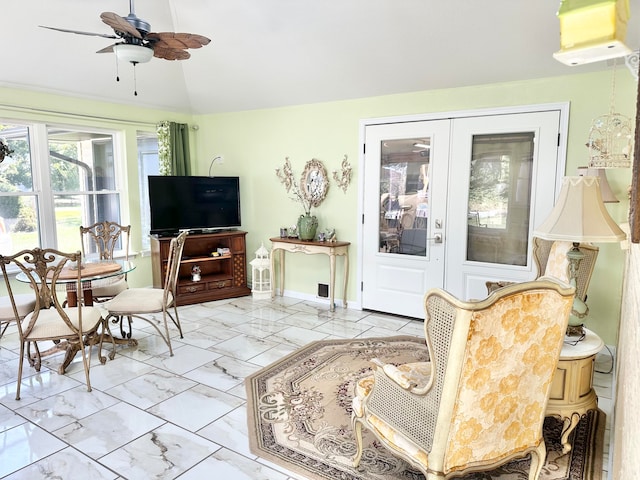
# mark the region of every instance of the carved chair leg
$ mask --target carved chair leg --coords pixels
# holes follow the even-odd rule
[[[544,440],[542,440],[536,449],[531,454],[531,465],[529,475],[529,480],[538,480],[545,462],[546,456],[546,446]]]
[[[354,458],[353,459],[352,463],[354,467],[358,467],[362,456],[363,450],[362,428],[362,424],[357,418],[352,421],[356,444],[357,450]]]

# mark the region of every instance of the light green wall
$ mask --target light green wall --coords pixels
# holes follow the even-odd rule
[[[321,228],[334,227],[339,239],[351,241],[348,299],[352,301],[356,299],[358,212],[359,125],[361,120],[371,118],[562,102],[570,102],[570,111],[567,174],[574,174],[576,167],[586,164],[588,151],[585,146],[592,118],[609,112],[612,78],[610,71],[473,87],[420,92],[379,97],[272,109],[199,116],[194,117],[168,112],[4,89],[0,88],[0,117],[25,118],[123,129],[126,140],[127,170],[128,199],[131,225],[139,224],[139,209],[135,133],[137,129],[152,129],[152,125],[161,120],[184,122],[200,127],[191,133],[194,174],[207,175],[213,158],[217,155],[224,155],[224,164],[213,164],[212,175],[237,175],[241,177],[243,229],[248,231],[248,261],[262,241],[269,248],[269,238],[278,235],[279,227],[293,225],[303,208],[290,199],[274,174],[288,156],[296,174],[300,174],[306,161],[314,157],[322,161],[329,172],[338,169],[345,153],[354,169],[354,178],[346,194],[331,184],[326,201],[313,212],[318,216]],[[600,254],[589,291],[590,316],[588,326],[601,335],[607,344],[615,344],[619,317],[624,253],[618,245],[600,245]],[[288,255],[285,287],[304,296],[315,296],[318,283],[329,283],[327,257]],[[621,202],[606,208],[619,223],[626,222],[628,209],[627,190],[630,183],[630,169],[608,170],[610,184]],[[619,67],[616,76],[616,111],[635,117],[636,83],[626,69]],[[8,104],[128,120],[110,122],[29,112],[15,112],[1,107]],[[147,285],[151,283],[148,258],[143,258],[130,278],[134,284]],[[140,248],[140,239],[133,239],[133,249]],[[341,274],[342,262],[338,261],[338,279]],[[150,123],[142,127],[134,122]]]
[[[567,174],[575,174],[576,167],[586,164],[588,157],[586,144],[592,119],[609,112],[612,72],[604,72],[482,86],[424,92],[283,108],[202,116],[197,119],[199,124],[197,157],[202,162],[195,168],[198,173],[207,175],[210,161],[216,155],[224,154],[225,164],[212,166],[214,175],[241,174],[243,227],[248,230],[248,251],[255,251],[263,241],[267,247],[269,237],[277,236],[279,227],[291,225],[302,211],[301,207],[288,197],[275,175],[275,169],[282,165],[288,155],[296,175],[301,172],[307,159],[317,158],[324,162],[329,171],[339,168],[343,155],[347,154],[354,169],[354,179],[346,195],[332,184],[326,201],[316,211],[321,227],[335,226],[339,239],[355,242],[358,234],[358,198],[359,124],[362,119],[392,116],[562,102],[570,102],[570,111]],[[624,253],[618,245],[599,245],[601,250],[589,292],[590,315],[588,326],[600,334],[608,344],[615,344],[619,314]],[[315,295],[318,283],[328,283],[327,258],[287,255],[286,288],[309,295]],[[616,107],[619,112],[634,117],[636,83],[627,70],[619,67],[616,76]],[[614,191],[621,200],[620,204],[608,206],[609,213],[620,223],[626,222],[628,205],[626,193],[630,180],[630,169],[609,170],[609,180]],[[356,299],[356,268],[358,257],[358,246],[353,244],[350,253],[349,300]]]

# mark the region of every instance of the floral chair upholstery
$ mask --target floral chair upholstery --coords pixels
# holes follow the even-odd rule
[[[531,454],[530,480],[538,478],[546,456],[542,430],[549,390],[562,346],[575,289],[553,279],[542,278],[536,281],[520,283],[499,289],[483,301],[464,303],[441,289],[430,290],[425,297],[425,334],[431,362],[393,365],[374,360],[374,374],[358,381],[353,402],[352,423],[358,446],[353,466],[358,466],[363,455],[362,426],[368,428],[384,446],[424,473],[427,479],[442,479],[472,471],[490,470],[513,459]]]

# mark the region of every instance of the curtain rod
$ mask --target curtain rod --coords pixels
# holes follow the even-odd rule
[[[27,112],[31,112],[57,115],[66,117],[105,121],[145,126],[152,126],[154,127],[158,124],[150,122],[135,121],[109,117],[103,117],[95,115],[81,114],[77,114],[52,110],[31,107],[27,107],[5,104],[0,104],[0,107],[6,109],[25,113]]]

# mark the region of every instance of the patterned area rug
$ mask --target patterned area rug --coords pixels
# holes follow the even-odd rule
[[[372,480],[419,480],[425,478],[421,473],[411,469],[405,462],[391,455],[365,430],[365,451],[359,469],[351,467],[351,460],[355,453],[355,442],[350,424],[351,402],[355,381],[370,371],[369,359],[376,357],[390,363],[402,363],[428,360],[425,343],[416,337],[402,336],[398,337],[323,341],[314,342],[246,378],[249,436],[253,453],[311,479]],[[602,479],[602,443],[604,434],[605,414],[600,411],[593,411],[580,421],[572,436],[573,449],[566,455],[562,455],[560,442],[561,422],[552,418],[545,419],[544,432],[548,453],[541,479],[552,480]],[[494,471],[467,475],[461,478],[471,480],[524,480],[528,478],[528,466],[531,461],[527,458],[512,462]]]

